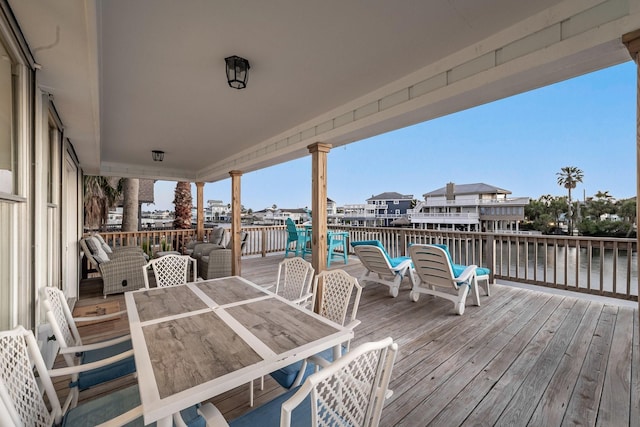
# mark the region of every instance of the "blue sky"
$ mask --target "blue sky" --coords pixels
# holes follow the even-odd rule
[[[563,166],[576,166],[584,171],[584,180],[574,191],[574,197],[591,196],[599,191],[607,191],[618,199],[633,197],[636,192],[636,68],[632,61],[620,65],[443,117],[332,149],[328,156],[328,196],[340,205],[365,202],[372,195],[390,191],[413,195],[417,199],[423,200],[422,194],[442,187],[448,182],[463,184],[482,182],[509,190],[513,196],[537,198],[544,194],[565,195],[567,191],[557,185],[556,174]],[[260,210],[273,205],[285,208],[310,207],[311,169],[310,155],[306,157],[242,176],[242,203],[245,207]],[[158,181],[155,187],[155,205],[145,205],[143,210],[162,209],[174,210],[173,197],[176,182]],[[229,179],[215,183],[205,183],[204,200],[217,199],[229,204],[231,197],[231,183]]]

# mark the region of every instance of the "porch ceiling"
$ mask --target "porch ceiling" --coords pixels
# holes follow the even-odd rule
[[[85,173],[195,181],[214,181],[227,178],[230,170],[250,171],[306,155],[306,145],[318,141],[340,145],[464,109],[628,60],[620,35],[640,27],[639,0],[546,0],[528,1],[498,0],[451,0],[446,2],[369,0],[305,2],[297,0],[176,1],[168,0],[78,0],[36,1],[8,0],[37,62],[42,68],[37,79],[41,87],[54,96],[54,102]],[[225,77],[224,58],[233,54],[247,58],[252,63],[246,90],[229,89]],[[164,162],[155,164],[150,156],[153,149],[166,151]]]

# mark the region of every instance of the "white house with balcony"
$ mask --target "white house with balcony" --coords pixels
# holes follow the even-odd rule
[[[524,218],[524,208],[529,202],[529,197],[509,197],[511,191],[483,183],[457,185],[449,182],[445,187],[423,194],[424,201],[420,201],[407,215],[414,228],[433,229],[446,229],[472,231],[519,232],[519,224]]]

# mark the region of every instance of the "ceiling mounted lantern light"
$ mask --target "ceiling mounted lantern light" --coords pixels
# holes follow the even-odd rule
[[[152,150],[152,157],[154,161],[158,162],[162,162],[164,158],[164,151],[156,150]]]
[[[248,60],[235,55],[225,58],[226,66],[226,73],[229,86],[236,89],[242,89],[246,87],[248,76],[248,71],[250,67]]]

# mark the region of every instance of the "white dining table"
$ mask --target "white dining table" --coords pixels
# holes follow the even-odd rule
[[[160,425],[171,425],[172,414],[253,380],[283,367],[332,347],[336,348],[353,337],[352,330],[332,322],[313,312],[289,301],[241,277],[234,276],[170,287],[145,289],[128,292],[125,295],[145,425],[155,421]]]

